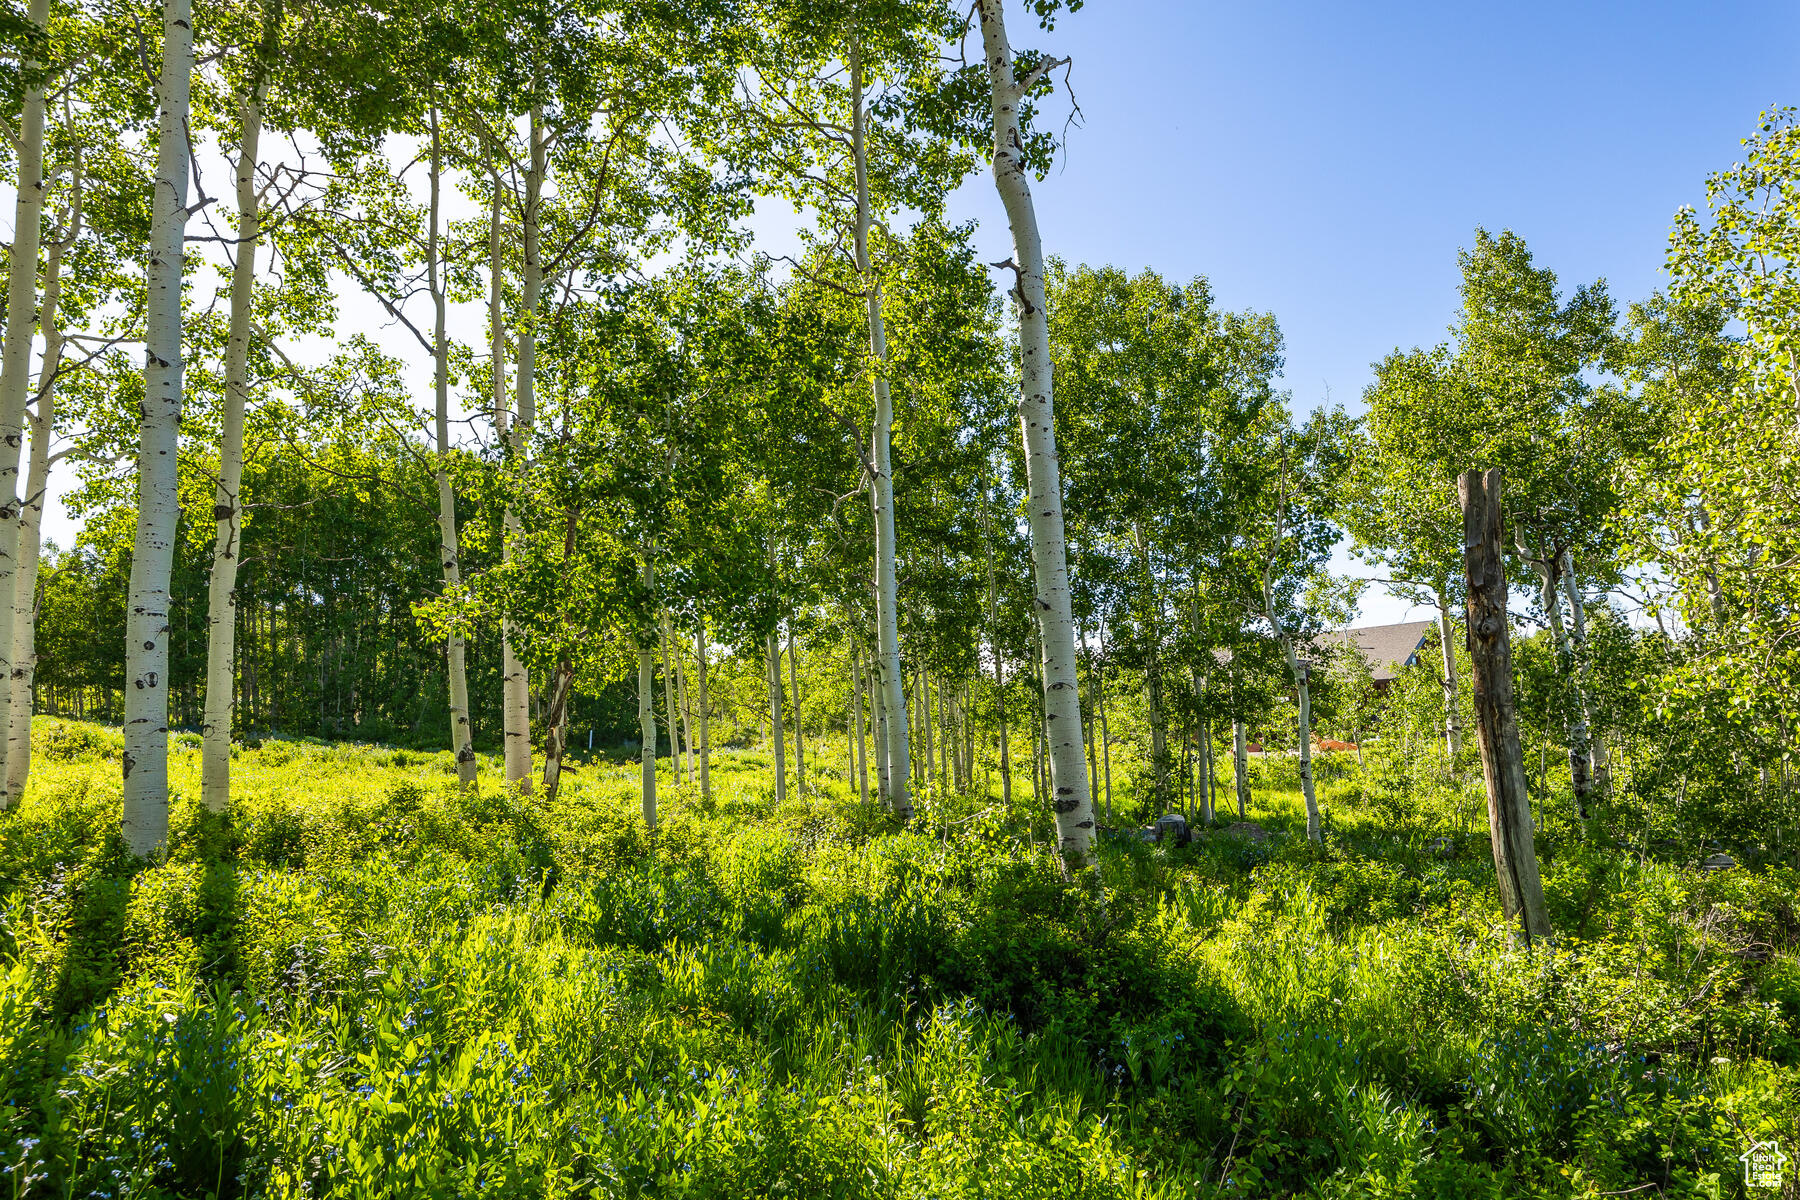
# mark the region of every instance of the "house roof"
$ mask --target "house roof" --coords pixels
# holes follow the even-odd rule
[[[1368,662],[1374,682],[1391,681],[1403,667],[1417,664],[1418,655],[1434,625],[1432,621],[1417,621],[1324,632],[1313,639],[1320,645],[1334,647],[1354,645]]]

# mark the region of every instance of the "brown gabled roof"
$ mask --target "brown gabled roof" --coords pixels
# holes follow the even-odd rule
[[[1433,621],[1418,621],[1325,632],[1314,640],[1320,645],[1334,648],[1354,644],[1369,665],[1373,680],[1377,682],[1391,681],[1405,666],[1416,665],[1419,653],[1434,625]]]

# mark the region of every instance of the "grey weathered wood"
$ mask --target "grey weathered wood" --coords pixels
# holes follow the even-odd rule
[[[1466,471],[1458,481],[1464,515],[1468,642],[1471,655],[1476,725],[1487,790],[1491,841],[1502,907],[1508,921],[1518,920],[1526,943],[1553,936],[1542,896],[1513,692],[1513,677],[1506,607],[1507,581],[1501,555],[1503,474],[1498,467],[1484,473]]]

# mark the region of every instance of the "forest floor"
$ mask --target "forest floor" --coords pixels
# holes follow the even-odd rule
[[[1770,1139],[1800,1158],[1800,875],[1789,867],[1704,873],[1615,851],[1560,845],[1543,866],[1556,944],[1516,949],[1500,919],[1483,834],[1432,845],[1446,831],[1359,801],[1353,758],[1327,788],[1332,833],[1323,852],[1304,843],[1298,795],[1259,778],[1251,817],[1271,832],[1265,841],[1208,831],[1186,847],[1108,839],[1089,878],[1069,887],[1044,845],[1049,823],[1024,798],[929,797],[909,830],[859,806],[841,773],[815,767],[805,797],[774,803],[769,759],[750,751],[716,756],[710,805],[663,770],[662,829],[653,847],[640,828],[636,765],[591,764],[571,771],[555,804],[498,793],[489,759],[480,795],[458,794],[448,754],[273,740],[235,755],[236,808],[227,822],[199,811],[197,738],[176,736],[170,771],[179,791],[166,863],[133,865],[119,843],[118,731],[40,718],[30,793],[0,829],[0,1196],[498,1196],[917,1197],[1746,1195],[1743,1153]]]

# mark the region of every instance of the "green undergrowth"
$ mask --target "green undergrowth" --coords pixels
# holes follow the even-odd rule
[[[719,755],[710,805],[664,770],[663,827],[653,845],[640,827],[635,765],[575,768],[554,805],[497,791],[459,794],[448,755],[277,741],[235,755],[237,804],[227,820],[199,810],[197,745],[178,735],[170,769],[178,794],[167,861],[134,864],[118,841],[117,731],[41,720],[30,792],[0,827],[0,1196],[1039,1197],[1744,1195],[1738,1154],[1762,1137],[1800,1148],[1800,934],[1792,869],[1695,873],[1620,853],[1561,849],[1544,867],[1558,943],[1526,952],[1508,943],[1481,846],[1443,858],[1356,802],[1353,777],[1331,783],[1337,839],[1320,854],[1293,833],[1297,798],[1264,787],[1252,816],[1273,832],[1265,842],[1210,832],[1188,848],[1108,840],[1095,869],[1067,885],[1045,847],[1045,820],[987,797],[930,798],[906,831],[858,805],[839,776],[815,768],[806,798],[776,805],[765,755]]]

